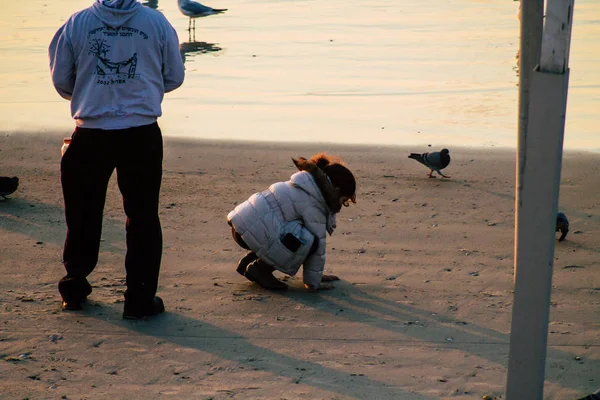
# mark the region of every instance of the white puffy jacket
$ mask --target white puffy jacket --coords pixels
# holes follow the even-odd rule
[[[333,187],[323,173],[319,170],[311,172],[300,171],[291,176],[289,181],[275,183],[263,192],[256,193],[229,213],[227,219],[241,236],[250,249],[266,262],[281,272],[294,275],[303,263],[303,282],[310,289],[318,289],[324,271],[326,248],[326,233],[332,234],[335,228],[335,215],[330,209]],[[287,233],[292,233],[299,241],[299,247],[296,252],[291,252],[281,241]],[[314,253],[306,258],[315,237],[318,242],[318,247]],[[327,201],[320,188],[320,186],[328,197]]]

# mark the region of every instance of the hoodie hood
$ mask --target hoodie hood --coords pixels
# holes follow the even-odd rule
[[[134,16],[135,16],[142,6],[137,0],[96,0],[91,8],[92,13],[107,25],[112,28],[117,28],[122,26]]]
[[[306,159],[294,160],[300,171],[291,176],[290,180],[291,184],[301,189],[319,201],[327,215],[326,220],[326,230],[331,236],[336,228],[336,213],[340,211],[341,206],[337,200],[338,192],[329,181],[326,175],[314,163],[315,169],[310,167],[311,162],[308,161],[309,164],[305,164]],[[311,170],[302,170],[307,167]]]
[[[304,171],[310,174],[324,199],[329,209],[332,213],[338,213],[341,209],[341,204],[339,204],[339,190],[333,186],[326,174],[313,162],[302,157],[297,159],[291,158],[299,171]]]

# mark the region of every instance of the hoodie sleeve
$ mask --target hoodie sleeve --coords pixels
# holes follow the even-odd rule
[[[60,96],[68,100],[71,100],[76,78],[75,59],[72,46],[67,34],[67,25],[69,22],[68,20],[56,33],[50,44],[49,49],[50,70],[53,84]]]
[[[174,28],[169,23],[166,31],[165,44],[163,48],[162,60],[163,58],[162,72],[165,92],[169,92],[174,90],[181,86],[184,80],[184,67],[179,48],[179,42],[177,34]]]

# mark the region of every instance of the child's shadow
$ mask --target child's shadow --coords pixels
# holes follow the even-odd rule
[[[507,366],[510,335],[432,312],[378,297],[346,283],[338,281],[336,290],[320,292],[318,300],[306,297],[299,291],[290,291],[282,293],[283,297],[290,298],[305,305],[358,323],[370,325],[380,329],[403,334],[407,339],[391,339],[391,341],[406,342],[431,343],[437,344],[440,348],[459,349],[503,366]],[[573,365],[575,354],[547,346],[547,358],[546,380],[577,390],[589,384],[589,380],[595,378],[576,367],[564,369],[563,365]],[[587,358],[585,371],[600,371],[600,360]]]

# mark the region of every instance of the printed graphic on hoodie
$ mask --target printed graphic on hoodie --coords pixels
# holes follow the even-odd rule
[[[98,77],[96,83],[102,85],[125,84],[130,79],[135,79],[139,77],[136,73],[137,61],[137,52],[135,52],[127,59],[115,60],[111,58],[110,53],[111,45],[108,44],[108,38],[114,38],[121,40],[137,35],[141,36],[144,40],[148,40],[148,35],[142,31],[134,28],[124,27],[113,28],[106,26],[92,30],[88,34],[89,39],[90,37],[88,54],[95,56],[97,59],[97,64],[94,72]]]

